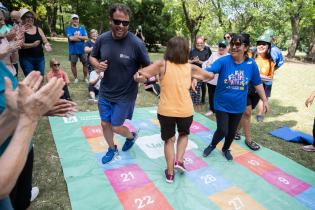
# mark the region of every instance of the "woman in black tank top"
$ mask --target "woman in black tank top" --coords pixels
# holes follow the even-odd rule
[[[24,34],[25,38],[24,45],[23,43],[22,49],[19,50],[19,56],[20,64],[25,76],[27,76],[31,71],[35,70],[40,71],[42,75],[44,75],[45,65],[45,61],[43,47],[49,52],[51,49],[50,45],[46,37],[41,28],[34,25],[35,14],[27,9],[22,9],[21,12],[22,25],[24,25],[27,30]]]

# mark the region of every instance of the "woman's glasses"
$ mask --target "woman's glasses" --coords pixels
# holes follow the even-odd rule
[[[118,20],[116,19],[112,19],[112,20],[115,25],[118,25],[122,24],[124,26],[128,26],[129,25],[129,21]]]
[[[258,41],[257,44],[257,46],[262,45],[268,45],[268,43],[263,41]]]
[[[25,15],[25,17],[24,15],[25,19],[34,19],[34,16],[32,15]]]
[[[231,42],[230,45],[232,48],[234,46],[238,48],[242,46],[240,45],[244,44],[240,42]]]
[[[58,62],[57,64],[53,64],[53,66],[59,67],[60,65]]]
[[[230,36],[226,36],[224,37],[225,41],[226,39],[230,39],[232,37]]]

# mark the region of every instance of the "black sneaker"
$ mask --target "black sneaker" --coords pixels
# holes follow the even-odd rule
[[[215,146],[212,146],[211,144],[206,148],[204,149],[203,153],[203,157],[206,157],[210,155],[211,153],[215,148]]]
[[[233,160],[233,156],[231,155],[230,150],[221,151],[223,152],[223,154],[228,161],[232,161]]]

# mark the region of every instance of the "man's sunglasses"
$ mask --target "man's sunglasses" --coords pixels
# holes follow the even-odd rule
[[[115,25],[118,25],[122,24],[124,26],[128,26],[129,25],[129,21],[118,20],[116,19],[112,19],[112,20]]]
[[[57,64],[53,64],[53,66],[58,66],[59,68],[60,64],[58,62]]]

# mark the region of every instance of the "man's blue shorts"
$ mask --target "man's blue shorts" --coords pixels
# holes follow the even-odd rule
[[[114,126],[119,126],[123,125],[124,121],[127,119],[132,119],[133,111],[134,111],[135,101],[125,102],[111,102],[100,96],[98,102],[98,106],[101,119],[103,121],[111,123]]]

